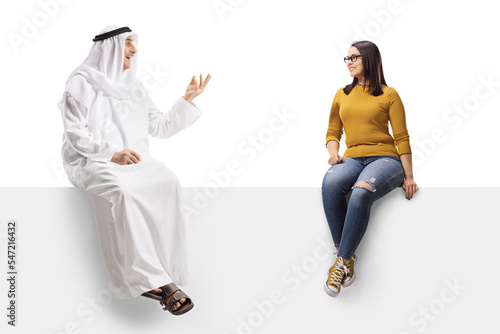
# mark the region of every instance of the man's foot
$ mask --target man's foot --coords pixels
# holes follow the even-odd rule
[[[163,310],[168,311],[173,315],[180,315],[185,313],[191,310],[194,306],[194,304],[188,295],[179,289],[173,282],[162,287],[162,291],[160,303],[163,307]]]
[[[349,269],[344,263],[342,257],[337,257],[333,266],[329,270],[328,274],[328,278],[324,286],[325,292],[332,297],[336,297],[340,292],[341,288],[341,284]]]
[[[185,297],[184,299],[183,297],[179,302],[175,303],[172,308],[172,311],[174,311],[180,308],[186,301]],[[163,286],[149,291],[149,293],[152,293],[161,297],[162,293],[162,290],[166,285]]]
[[[355,273],[354,272],[354,267],[356,263],[357,259],[356,255],[354,254],[351,258],[348,264],[346,265],[348,269],[348,271],[345,276],[343,281],[342,282],[342,287],[347,287],[351,285],[354,281],[356,277]]]
[[[154,289],[149,291],[149,292],[157,295],[160,295],[162,290],[160,289],[162,288],[158,288]]]

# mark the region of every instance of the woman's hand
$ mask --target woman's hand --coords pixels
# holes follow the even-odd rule
[[[411,199],[418,189],[418,187],[413,178],[412,159],[412,154],[410,153],[400,155],[401,162],[404,170],[405,179],[402,187],[405,191],[405,196],[407,200]]]
[[[110,161],[120,165],[127,165],[132,164],[139,163],[141,160],[140,156],[134,151],[129,149],[126,149],[121,151],[115,152],[111,160]]]
[[[329,140],[331,141],[328,141],[326,146],[329,154],[330,156],[328,160],[329,165],[334,165],[343,161],[343,157],[342,156],[338,154],[339,150],[339,144],[338,142],[334,140]]]
[[[338,163],[342,163],[343,159],[342,155],[334,154],[333,155],[329,157],[328,162],[330,165],[334,165]]]
[[[201,74],[200,75],[200,81],[199,85],[195,75],[192,77],[191,81],[188,86],[185,93],[184,98],[187,102],[191,103],[193,99],[202,93],[207,85],[211,78],[211,74],[208,74],[205,80],[203,78]]]
[[[405,197],[406,197],[409,201],[418,190],[418,187],[416,183],[413,179],[414,178],[405,178],[404,182],[402,186],[406,193]]]

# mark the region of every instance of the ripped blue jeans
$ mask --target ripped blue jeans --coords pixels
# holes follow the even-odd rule
[[[374,201],[384,196],[396,188],[402,186],[404,179],[404,171],[400,159],[395,156],[376,156],[353,158],[344,157],[343,162],[331,166],[324,176],[322,187],[322,196],[324,209],[335,247],[339,248],[337,256],[347,259],[351,258],[358,246],[367,228],[371,207]],[[359,181],[364,181],[373,187],[373,190],[356,185]],[[351,191],[349,202],[346,198]]]

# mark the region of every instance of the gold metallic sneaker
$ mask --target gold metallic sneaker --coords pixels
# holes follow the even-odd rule
[[[354,254],[351,258],[347,267],[349,271],[348,272],[345,276],[342,282],[342,287],[347,287],[351,285],[354,281],[356,277],[354,270],[354,269],[357,259],[356,255]]]
[[[324,286],[325,292],[332,297],[337,297],[341,289],[341,285],[344,278],[349,271],[349,268],[343,263],[343,259],[341,257],[337,257],[333,266],[329,269],[328,274],[328,278]]]

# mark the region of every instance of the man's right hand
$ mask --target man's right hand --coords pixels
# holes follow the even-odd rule
[[[129,149],[123,149],[125,150],[115,152],[111,160],[110,161],[120,165],[126,165],[138,163],[142,160],[141,159],[140,157],[136,152]]]
[[[203,78],[201,74],[200,75],[200,81],[199,85],[196,76],[193,76],[191,81],[188,86],[185,93],[184,98],[187,102],[192,103],[192,100],[203,92],[205,87],[206,87],[211,78],[211,74],[208,74],[205,80]]]

